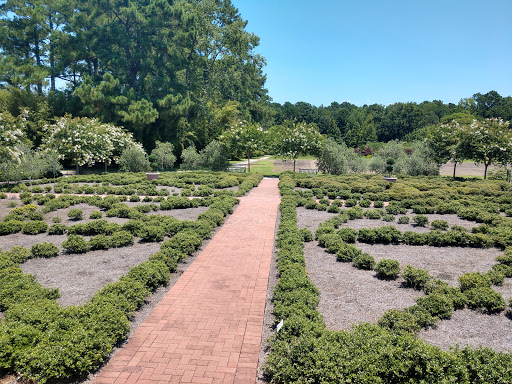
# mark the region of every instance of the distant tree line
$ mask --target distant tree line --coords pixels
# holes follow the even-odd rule
[[[317,124],[320,132],[332,138],[338,142],[344,141],[349,147],[360,147],[370,142],[387,142],[391,140],[401,140],[412,141],[416,139],[427,137],[427,127],[442,123],[443,117],[459,113],[470,114],[476,118],[500,118],[507,121],[512,120],[512,96],[503,97],[495,91],[491,91],[485,94],[477,93],[470,98],[464,98],[457,104],[450,103],[446,104],[439,100],[427,101],[418,104],[411,102],[405,103],[401,102],[385,106],[377,104],[359,106],[346,102],[341,103],[335,102],[326,107],[322,106],[317,107],[305,102],[298,102],[294,104],[287,102],[283,104],[271,103],[274,114],[273,118],[274,124],[280,124],[285,121],[291,119]]]

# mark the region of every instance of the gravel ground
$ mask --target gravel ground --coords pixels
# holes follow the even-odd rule
[[[363,321],[374,322],[387,310],[393,308],[404,308],[415,304],[414,299],[422,295],[419,291],[401,287],[401,280],[391,281],[383,281],[376,278],[373,272],[358,270],[349,263],[336,262],[335,256],[326,252],[313,241],[305,245],[306,264],[309,276],[321,291],[319,309],[329,329],[347,329],[353,324]],[[496,262],[494,258],[502,252],[496,249],[485,249],[467,248],[369,244],[357,243],[356,246],[372,255],[378,261],[384,258],[392,258],[398,260],[402,266],[409,264],[417,268],[427,269],[435,277],[446,281],[453,286],[457,285],[457,277],[467,272],[488,271]],[[511,316],[504,312],[498,315],[488,315],[470,310],[456,311],[450,320],[442,320],[436,328],[421,331],[420,337],[433,345],[448,349],[456,344],[463,346],[487,346],[506,353],[512,350],[512,337],[510,332]],[[314,232],[320,223],[335,215],[324,211],[308,210],[301,207],[297,209],[298,228],[308,228]],[[357,229],[367,227],[376,227],[389,224],[381,220],[360,219],[350,221],[342,225]],[[447,220],[450,225],[461,225],[469,229],[475,224],[458,218],[454,215],[427,215],[430,221],[437,219]],[[492,287],[503,295],[507,303],[512,296],[512,279],[506,279],[503,287]],[[411,225],[395,225],[402,231],[409,230],[422,232],[428,229]]]
[[[151,254],[157,252],[160,248],[159,243],[136,243],[131,247],[115,248],[107,250],[91,251],[84,254],[61,255],[50,259],[37,258],[26,261],[21,267],[25,273],[33,274],[40,283],[46,287],[58,288],[61,296],[58,300],[61,305],[66,306],[83,304],[88,300],[98,291],[107,284],[116,281],[133,267],[147,260]]]
[[[511,318],[504,313],[496,315],[488,315],[467,309],[454,312],[450,320],[444,320],[439,322],[436,328],[422,330],[419,335],[423,339],[431,344],[447,350],[457,344],[462,347],[467,346],[477,347],[481,346],[486,347],[490,347],[499,352],[512,352],[512,343]]]
[[[306,268],[309,276],[314,283],[321,291],[318,311],[322,314],[327,327],[332,330],[347,329],[360,322],[375,322],[388,310],[393,308],[402,309],[416,304],[414,299],[422,295],[419,291],[401,287],[403,280],[387,281],[376,278],[374,272],[360,270],[353,267],[351,263],[345,263],[337,262],[335,255],[327,253],[314,242],[305,243]]]

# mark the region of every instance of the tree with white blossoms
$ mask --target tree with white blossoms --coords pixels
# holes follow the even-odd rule
[[[69,159],[75,164],[78,172],[80,167],[86,164],[90,166],[97,162],[105,162],[105,167],[113,161],[118,162],[120,156],[124,149],[132,147],[136,147],[143,150],[141,145],[133,140],[132,134],[125,131],[120,127],[108,124],[103,124],[98,119],[61,117],[54,124],[45,127],[45,136],[43,137],[42,148],[46,150],[56,150],[59,154],[60,160]]]
[[[23,147],[28,141],[24,132],[26,119],[23,114],[15,118],[7,112],[0,112],[0,161],[4,162],[7,161],[14,161],[19,162]]]
[[[474,120],[472,124],[465,129],[465,135],[467,139],[467,158],[480,163],[484,163],[484,179],[486,179],[488,166],[492,164],[509,164],[512,160],[512,133],[509,127],[509,122],[494,118],[489,118],[482,121]]]
[[[265,132],[262,127],[256,124],[245,121],[238,121],[233,124],[231,128],[224,132],[219,139],[227,145],[230,149],[232,154],[241,154],[248,159],[248,172],[250,172],[250,160],[256,151],[262,150],[265,145]]]
[[[318,130],[316,124],[312,123],[308,124],[304,122],[297,123],[293,120],[288,120],[281,125],[270,128],[271,145],[277,156],[286,159],[293,160],[293,171],[295,172],[296,166],[296,162],[299,156],[318,153],[322,143],[323,137]]]
[[[455,119],[446,123],[437,125],[432,127],[428,134],[427,143],[432,158],[436,164],[441,165],[449,161],[454,162],[453,175],[455,179],[457,164],[468,158],[468,138],[467,133],[469,132],[468,127],[470,125]]]

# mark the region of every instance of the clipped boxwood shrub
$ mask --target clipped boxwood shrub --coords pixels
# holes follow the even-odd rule
[[[31,235],[35,235],[37,234],[46,232],[48,228],[48,224],[42,221],[31,221],[24,223],[24,224],[22,228],[22,233]]]
[[[448,222],[445,220],[441,220],[437,219],[439,220],[433,220],[431,223],[431,227],[435,229],[442,230],[447,230],[449,226]]]
[[[450,318],[453,312],[454,308],[453,302],[450,298],[445,295],[433,293],[426,296],[420,297],[416,299],[417,304],[422,307],[426,309],[432,316],[441,319],[446,319]]]
[[[70,209],[67,216],[71,219],[76,220],[82,220],[84,217],[84,213],[81,209],[75,208],[71,208],[73,209]]]
[[[495,291],[488,287],[479,287],[477,288],[473,288],[466,291],[464,293],[468,300],[467,304],[469,308],[476,309],[480,310],[486,313],[492,314],[501,312],[506,308],[505,301],[501,294]]]
[[[102,217],[102,212],[100,211],[95,211],[90,214],[90,219],[101,219]]]
[[[68,236],[67,240],[63,242],[62,247],[69,253],[74,254],[78,254],[85,253],[89,250],[89,246],[88,242],[81,236],[72,234]]]
[[[159,286],[163,285],[167,285],[170,277],[170,273],[169,270],[164,262],[160,260],[149,260],[151,261],[144,262],[133,268],[127,274],[121,278],[121,281],[125,279],[132,279],[139,282],[143,284],[152,291],[156,289]]]
[[[67,228],[66,225],[56,223],[58,224],[52,224],[48,229],[48,235],[61,235],[66,233],[67,232]]]
[[[145,225],[139,232],[139,236],[140,236],[142,241],[145,242],[159,242],[163,241],[164,238],[166,233],[164,229],[164,228],[161,227],[156,225]]]
[[[422,269],[418,269],[411,266],[407,265],[404,269],[401,275],[405,281],[405,284],[410,287],[420,290],[423,289],[432,278],[428,272],[428,271]]]
[[[357,230],[350,228],[340,228],[336,233],[344,242],[349,243],[355,243],[357,236]]]
[[[32,246],[30,251],[33,257],[49,258],[58,256],[59,250],[53,243],[44,242],[44,243],[39,244],[35,244]]]
[[[400,266],[398,261],[393,259],[383,259],[377,263],[375,267],[375,271],[377,272],[377,277],[381,279],[392,280],[396,279],[400,272]]]
[[[398,224],[409,224],[410,218],[407,216],[400,216],[398,219]]]
[[[460,285],[460,289],[463,291],[469,290],[474,288],[485,287],[490,287],[492,283],[488,275],[478,272],[471,272],[461,275],[463,276],[458,277],[458,281]]]
[[[353,258],[353,264],[356,268],[366,270],[371,270],[375,267],[375,262],[374,257],[367,253],[361,253]]]
[[[121,230],[113,233],[111,239],[110,239],[112,248],[116,248],[134,245],[134,237],[130,232],[123,230]]]
[[[15,220],[10,220],[8,221],[0,222],[0,236],[12,234],[17,233],[21,231],[24,225],[25,224],[21,221]]]
[[[413,215],[413,220],[417,226],[421,226],[423,227],[427,225],[429,221],[428,219],[429,218],[424,215],[415,215],[414,217]]]
[[[105,250],[109,248],[111,244],[111,241],[109,237],[105,235],[101,234],[91,238],[89,241],[89,246],[91,250]]]
[[[417,318],[411,313],[407,311],[395,309],[391,309],[386,312],[378,321],[378,325],[384,328],[386,328],[394,332],[404,332],[415,333],[420,331],[421,327],[418,323]]]

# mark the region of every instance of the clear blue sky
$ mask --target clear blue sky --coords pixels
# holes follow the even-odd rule
[[[301,0],[231,0],[248,24],[246,30],[259,36],[261,40],[257,52],[266,58],[267,89],[274,101],[279,103],[305,101],[317,106],[346,101],[359,105],[376,103],[386,105],[398,102],[420,102],[435,99],[455,103],[478,92],[483,93],[494,90],[503,96],[512,96],[512,0],[323,0],[316,2]]]

